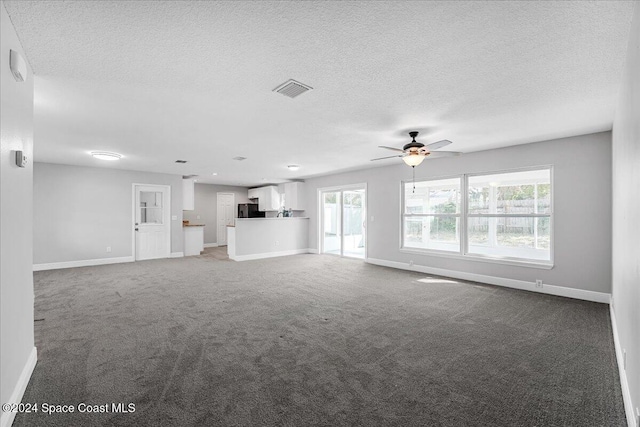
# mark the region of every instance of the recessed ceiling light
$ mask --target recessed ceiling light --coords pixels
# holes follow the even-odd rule
[[[288,169],[293,171],[297,171],[300,167],[299,165],[287,165]]]
[[[215,172],[211,174],[214,176],[215,176],[219,175]]]
[[[110,152],[95,151],[90,154],[95,158],[102,160],[106,160],[111,161],[118,160],[123,157],[121,154]]]

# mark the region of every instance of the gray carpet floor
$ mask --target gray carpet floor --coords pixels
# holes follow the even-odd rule
[[[135,403],[134,413],[18,414],[14,426],[625,426],[625,420],[608,309],[605,305],[485,285],[436,278],[420,283],[426,275],[365,264],[361,261],[318,255],[302,255],[238,263],[205,256],[39,272],[35,273],[36,311],[35,329],[39,360],[22,401],[55,404],[87,404]]]

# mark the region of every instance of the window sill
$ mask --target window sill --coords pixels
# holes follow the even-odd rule
[[[453,252],[449,253],[442,251],[437,251],[425,249],[404,248],[400,248],[400,253],[408,253],[429,256],[434,256],[453,259],[489,263],[515,266],[551,270],[555,265],[551,262],[507,259],[487,257],[487,256],[469,254],[465,255]]]

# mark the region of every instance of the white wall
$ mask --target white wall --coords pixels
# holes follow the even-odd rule
[[[192,211],[183,211],[183,219],[195,224],[205,224],[204,231],[204,244],[213,244],[217,243],[217,192],[234,193],[236,207],[233,209],[237,218],[237,204],[245,203],[249,203],[248,194],[248,188],[244,187],[219,185],[195,183],[195,209]]]
[[[29,165],[23,169],[15,165],[15,150],[21,150],[33,160],[33,76],[30,67],[25,82],[19,83],[15,81],[9,67],[9,49],[19,52],[27,60],[11,22],[2,3],[0,3],[1,48],[0,53],[0,90],[1,94],[0,115],[0,310],[0,404],[21,399],[35,361],[33,317],[34,298],[32,268],[32,190],[33,168]],[[0,416],[0,426],[8,425],[13,418],[13,414],[2,412]]]
[[[400,252],[400,181],[411,180],[411,169],[398,160],[397,165],[369,169],[309,179],[305,181],[307,192],[307,214],[310,218],[309,248],[318,249],[318,212],[317,189],[347,184],[368,183],[368,258],[405,263],[413,260],[416,265],[531,282],[542,278],[545,284],[606,293],[611,292],[611,132],[593,134],[466,154],[460,157],[427,160],[416,169],[416,179],[455,175],[465,173],[497,171],[541,165],[554,165],[554,234],[555,266],[550,270]],[[373,151],[369,156],[377,157]]]
[[[626,378],[629,391],[627,395],[634,410],[640,407],[640,5],[636,3],[628,48],[627,59],[619,92],[619,101],[613,127],[613,236],[612,268],[613,306],[620,347],[627,352],[627,368],[621,372]]]
[[[34,190],[33,194],[34,208],[33,220],[34,228],[34,264],[42,264],[126,257],[132,257],[132,226],[133,222],[132,195],[132,183],[171,185],[171,215],[178,218],[171,221],[171,252],[183,252],[182,215],[182,176],[113,169],[85,167],[43,163],[34,163]],[[111,247],[111,253],[106,252],[106,247]]]

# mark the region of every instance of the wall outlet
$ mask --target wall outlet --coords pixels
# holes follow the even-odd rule
[[[413,266],[414,265],[414,261],[412,260],[410,260],[409,263],[410,266]]]
[[[111,247],[109,246],[106,247],[106,252],[109,253],[111,252]]]
[[[535,286],[537,288],[542,288],[543,286],[543,281],[540,279],[536,279]]]

